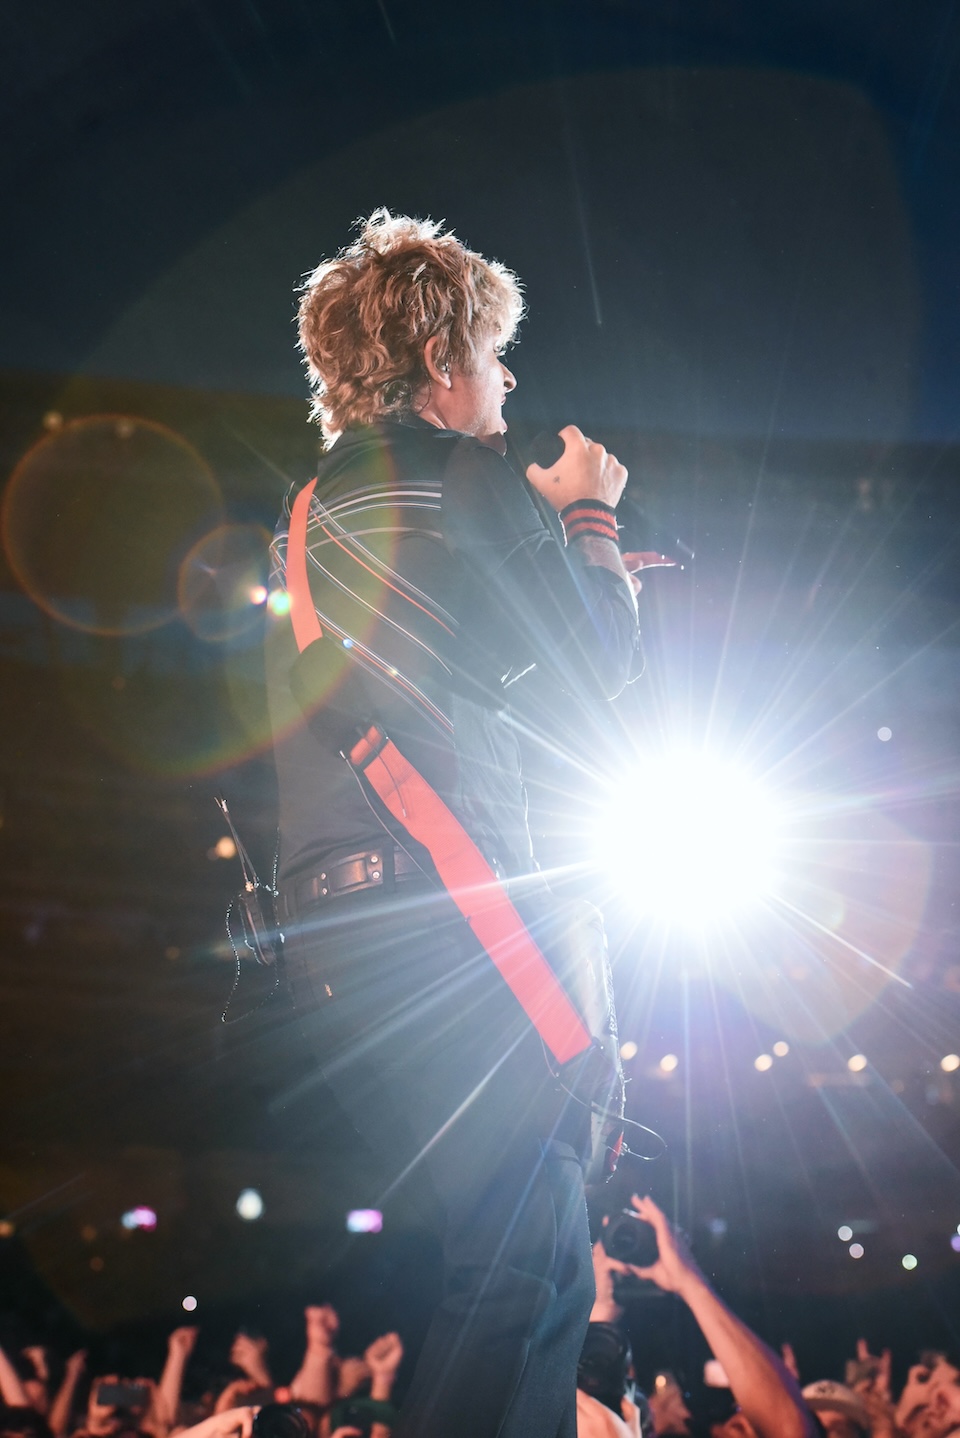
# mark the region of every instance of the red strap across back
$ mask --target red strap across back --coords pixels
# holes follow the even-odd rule
[[[349,753],[349,763],[365,778],[396,821],[429,852],[443,884],[558,1064],[563,1064],[587,1051],[593,1041],[577,1010],[524,925],[522,919],[489,864],[447,805],[379,727],[373,725]],[[306,538],[310,504],[316,483],[314,479],[299,492],[291,510],[286,557],[286,586],[291,602],[290,615],[299,651],[324,636],[313,602],[308,578]]]
[[[298,648],[302,652],[309,644],[324,635],[312,600],[307,569],[307,553],[306,540],[309,509],[316,483],[315,478],[298,493],[291,511],[285,565],[287,593],[290,599],[290,615]]]
[[[559,1065],[589,1050],[592,1039],[574,1005],[530,935],[489,864],[443,800],[379,728],[373,725],[349,753],[350,764],[362,773],[391,814],[413,838],[426,847],[445,886],[485,950]]]

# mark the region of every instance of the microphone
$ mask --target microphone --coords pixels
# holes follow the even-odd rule
[[[653,549],[666,552],[672,549],[677,550],[690,561],[695,559],[695,550],[678,537],[666,538],[663,526],[649,510],[625,491],[621,497],[618,506],[641,522]],[[545,470],[553,467],[562,457],[565,451],[565,443],[559,434],[541,430],[526,448],[527,462],[537,464]],[[678,567],[682,569],[686,566],[681,562]]]

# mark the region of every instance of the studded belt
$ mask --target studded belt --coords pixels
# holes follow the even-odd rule
[[[407,853],[391,842],[382,847],[327,860],[322,869],[300,877],[283,886],[283,895],[286,908],[296,913],[307,907],[362,890],[391,887],[391,883],[424,877],[423,871]]]

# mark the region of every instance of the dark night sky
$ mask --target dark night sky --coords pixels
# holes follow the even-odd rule
[[[447,218],[470,243],[512,264],[528,283],[531,312],[519,364],[518,413],[563,413],[675,431],[952,437],[960,362],[960,202],[956,182],[960,19],[953,4],[879,5],[553,3],[465,7],[358,0],[356,4],[200,0],[191,4],[104,4],[78,9],[48,1],[21,9],[3,62],[2,101],[10,139],[0,157],[4,196],[2,364],[292,394],[301,386],[288,323],[296,278],[344,240],[350,221],[379,203]]]

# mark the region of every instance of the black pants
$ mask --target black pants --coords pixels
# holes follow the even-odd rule
[[[444,1289],[407,1396],[396,1438],[575,1438],[576,1367],[593,1298],[593,1279],[581,1166],[573,1149],[552,1136],[554,1098],[539,1040],[506,987],[446,897],[407,882],[394,897],[375,891],[339,898],[302,915],[288,928],[285,963],[301,1027],[336,1097],[379,1158],[386,1192],[402,1182],[414,1186],[419,1202],[428,1206],[444,1248]]]

